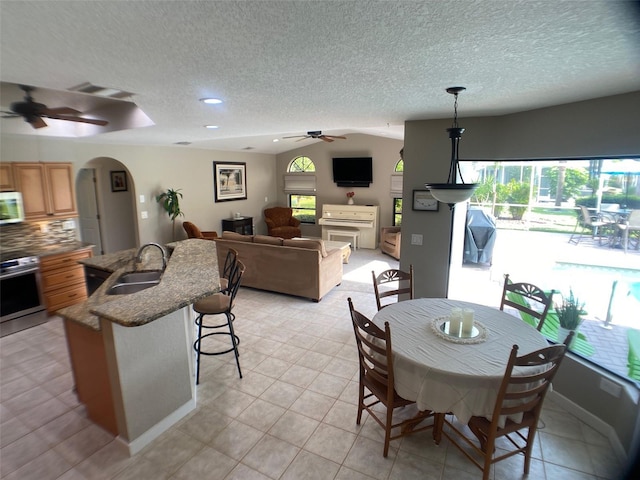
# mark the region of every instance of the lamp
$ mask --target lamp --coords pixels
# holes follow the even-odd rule
[[[452,210],[456,203],[467,201],[478,186],[478,184],[465,184],[460,171],[458,153],[459,141],[465,129],[458,126],[457,115],[457,110],[458,94],[467,89],[464,87],[450,87],[446,89],[447,93],[453,94],[455,98],[454,107],[454,118],[452,127],[447,129],[452,146],[450,170],[447,183],[428,183],[424,185],[431,193],[436,200],[448,204]],[[457,174],[459,174],[462,183],[456,183]]]

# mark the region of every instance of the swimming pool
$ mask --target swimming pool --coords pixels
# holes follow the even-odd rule
[[[640,270],[627,268],[608,267],[564,262],[556,262],[553,271],[554,279],[553,283],[555,289],[564,295],[568,295],[570,288],[578,298],[585,303],[585,309],[588,313],[587,318],[593,319],[606,320],[608,307],[611,302],[611,312],[613,316],[613,323],[636,328],[640,328]]]

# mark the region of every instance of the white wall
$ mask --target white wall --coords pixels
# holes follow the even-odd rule
[[[332,143],[318,141],[310,145],[277,155],[277,172],[276,176],[278,199],[278,205],[288,205],[287,196],[284,192],[284,176],[291,160],[299,156],[307,156],[313,161],[316,167],[317,190],[316,194],[317,218],[321,216],[323,204],[347,204],[346,192],[355,191],[354,203],[361,205],[380,205],[380,226],[393,225],[393,198],[390,194],[390,178],[400,157],[399,152],[403,146],[403,141],[361,134],[348,134],[346,140],[336,140]],[[356,157],[358,156],[373,157],[373,182],[369,188],[353,188],[339,187],[333,182],[332,171],[332,157]],[[321,227],[302,225],[304,236],[321,236]]]

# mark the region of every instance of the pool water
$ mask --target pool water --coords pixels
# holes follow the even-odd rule
[[[612,323],[640,329],[640,270],[634,269],[578,264],[563,262],[557,262],[553,269],[554,279],[554,288],[563,295],[568,295],[571,289],[580,302],[585,302],[585,309],[588,313],[587,318],[606,321],[609,305],[611,309]],[[556,298],[556,302],[560,302],[560,298]]]

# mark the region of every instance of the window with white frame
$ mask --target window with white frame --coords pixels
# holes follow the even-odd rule
[[[403,159],[401,158],[396,164],[394,170],[395,173],[391,175],[391,195],[393,199],[393,226],[400,226],[402,222],[402,205],[403,201],[402,197],[403,185]]]
[[[287,169],[287,173],[284,177],[284,189],[287,194],[289,207],[293,209],[293,216],[299,219],[301,223],[310,224],[316,224],[316,186],[315,165],[309,157],[304,156],[294,157]]]

